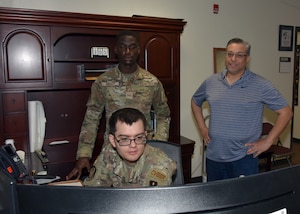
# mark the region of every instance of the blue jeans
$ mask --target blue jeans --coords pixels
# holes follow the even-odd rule
[[[220,180],[238,177],[242,175],[246,176],[248,175],[257,174],[259,170],[258,167],[258,158],[253,158],[253,155],[246,155],[245,157],[239,160],[231,162],[218,162],[210,160],[206,158],[206,165],[207,181],[211,181]]]

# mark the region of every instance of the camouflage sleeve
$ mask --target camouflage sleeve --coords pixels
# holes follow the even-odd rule
[[[153,101],[153,106],[156,116],[156,132],[154,138],[157,140],[168,141],[169,137],[170,116],[170,110],[167,102],[167,98],[162,84],[159,80],[158,83],[156,93],[156,94]]]
[[[112,186],[113,182],[111,175],[113,174],[113,169],[115,164],[114,159],[115,161],[116,151],[109,145],[105,146],[98,157],[95,161],[89,173],[89,175],[83,182],[84,186],[92,186],[97,187],[101,186],[110,187]]]
[[[77,159],[81,157],[87,157],[91,158],[98,130],[99,122],[101,118],[104,107],[103,96],[101,90],[100,84],[96,81],[97,82],[94,82],[91,88],[91,94],[87,103],[87,108],[81,129],[81,131],[79,137],[78,147],[77,154]]]

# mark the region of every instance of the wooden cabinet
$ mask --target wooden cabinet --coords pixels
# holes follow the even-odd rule
[[[0,79],[0,88],[37,87],[44,87],[51,86],[51,77],[50,73],[51,69],[50,46],[50,27],[46,26],[33,26],[9,24],[0,24],[1,58],[0,64],[3,72],[1,72]]]
[[[3,142],[7,139],[14,139],[16,148],[23,150],[28,152],[29,150],[28,140],[27,115],[25,103],[25,91],[4,91],[1,93],[2,121],[2,128],[3,126],[1,137],[1,141]]]
[[[55,171],[59,165],[74,164],[80,130],[86,107],[86,103],[90,93],[90,87],[96,77],[119,62],[114,53],[115,38],[119,31],[125,29],[139,31],[141,43],[141,54],[139,58],[139,64],[159,78],[163,84],[167,95],[171,113],[170,141],[182,144],[183,158],[186,182],[190,180],[191,157],[195,142],[180,138],[180,35],[186,22],[180,19],[171,19],[139,16],[127,17],[109,16],[88,14],[33,10],[0,8],[0,38],[1,42],[0,65],[1,110],[0,119],[0,132],[2,142],[7,138],[14,138],[17,144],[27,152],[29,152],[27,101],[39,100],[43,103],[47,120],[44,147],[50,161],[49,166]],[[100,124],[95,150],[93,156],[94,158],[99,154],[103,139],[103,134],[105,130],[105,121],[104,114]],[[54,146],[48,144],[56,140],[69,140],[69,144]]]

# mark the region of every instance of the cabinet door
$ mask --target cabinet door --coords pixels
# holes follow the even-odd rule
[[[0,85],[2,88],[21,87],[26,87],[51,86],[50,69],[51,65],[49,43],[50,39],[49,38],[50,32],[49,27],[43,26],[31,26],[0,24],[1,56],[2,59],[0,63],[1,74]]]
[[[24,152],[29,152],[28,137],[28,126],[26,109],[25,102],[26,104],[25,95],[25,91],[3,91],[0,96],[1,98],[1,105],[2,113],[0,118],[2,118],[0,124],[2,124],[0,131],[2,135],[0,139],[4,142],[5,139],[14,139],[16,148],[19,149],[26,151]]]
[[[141,47],[140,63],[144,68],[152,73],[156,76],[161,80],[172,80],[177,81],[178,68],[179,62],[178,48],[179,42],[177,39],[177,34],[173,33],[163,33],[145,32],[140,33]]]
[[[179,55],[179,35],[176,33],[167,33],[145,32],[141,32],[140,35],[141,51],[139,64],[160,79],[164,87],[171,113],[170,136],[170,140],[177,139],[180,134],[180,119],[179,117],[180,113],[179,109],[180,103],[179,92],[180,94],[179,69],[180,60]]]

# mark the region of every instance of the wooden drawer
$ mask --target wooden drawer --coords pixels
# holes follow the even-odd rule
[[[22,114],[9,114],[4,116],[4,128],[5,134],[11,134],[27,132],[27,122],[25,113],[20,113]]]
[[[24,112],[25,110],[25,102],[24,93],[22,92],[20,93],[3,93],[2,97],[3,101],[3,107],[4,113],[15,112],[20,112],[20,111]]]

